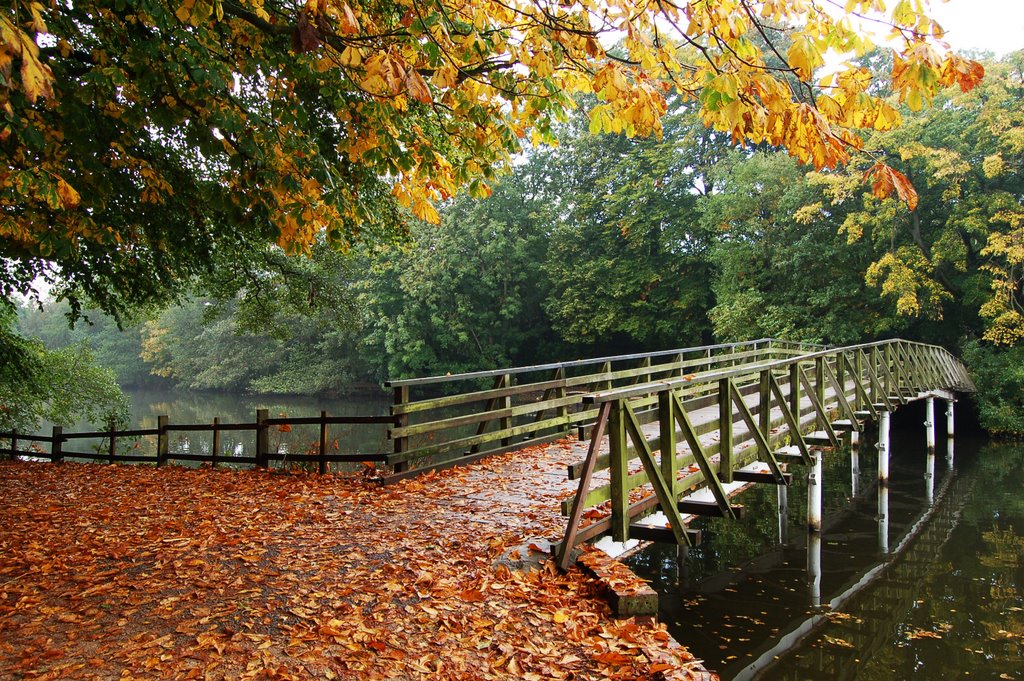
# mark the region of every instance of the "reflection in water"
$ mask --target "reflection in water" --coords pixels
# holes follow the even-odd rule
[[[740,496],[749,511],[744,521],[704,520],[706,542],[691,550],[685,567],[679,568],[675,547],[651,547],[630,562],[662,594],[662,618],[676,637],[724,679],[792,680],[821,679],[1024,679],[1024,567],[1024,446],[959,444],[956,471],[936,470],[917,427],[905,436],[894,432],[889,487],[877,488],[873,448],[860,451],[860,468],[868,474],[851,479],[853,468],[841,452],[827,453],[824,462],[824,530],[818,537],[803,530],[804,481],[797,474],[787,496],[768,486],[758,486]],[[781,531],[778,518],[792,505],[787,531]],[[847,504],[853,488],[859,485],[864,494]],[[787,534],[792,543],[779,545],[779,537]],[[879,555],[884,536],[888,553]]]

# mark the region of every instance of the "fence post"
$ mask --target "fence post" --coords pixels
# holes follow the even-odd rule
[[[793,414],[797,424],[799,426],[801,418],[801,407],[800,403],[801,399],[801,393],[799,375],[799,359],[792,362],[789,366],[789,395],[790,409]]]
[[[63,461],[62,445],[63,439],[63,430],[62,426],[53,426],[51,438],[52,439],[51,448],[51,462],[56,463],[62,463]]]
[[[509,410],[512,406],[512,398],[510,394],[505,395],[496,399],[495,407],[499,410]],[[503,431],[511,429],[513,424],[513,420],[511,416],[504,416],[499,418],[498,423],[499,429]],[[501,380],[501,386],[509,390],[512,386],[512,378],[511,374],[504,374]],[[502,446],[508,446],[512,440],[510,436],[506,436],[501,439]]]
[[[326,457],[327,439],[327,425],[326,420],[327,416],[327,412],[322,409],[320,416],[319,458],[318,472],[322,475],[326,473],[327,467]]]
[[[17,459],[18,450],[17,433],[17,429],[12,429],[11,434],[11,450],[10,459],[13,461]]]
[[[770,379],[770,370],[762,370],[759,375],[759,379],[758,404],[759,428],[764,435],[764,439],[770,446],[771,430],[771,402]],[[759,452],[759,457],[766,457],[770,452],[766,450]]]
[[[256,453],[255,451],[256,466],[262,468],[269,468],[269,436],[268,427],[265,422],[269,417],[269,413],[268,409],[257,409],[256,414]]]
[[[660,444],[660,461],[662,474],[674,497],[678,494],[679,481],[677,480],[678,468],[678,462],[676,452],[677,445],[675,424],[676,424],[673,390],[669,388],[659,393],[658,397]]]
[[[610,484],[612,515],[612,540],[618,542],[626,542],[629,537],[629,494],[628,479],[629,475],[628,464],[628,449],[624,411],[627,407],[624,400],[620,399],[613,402],[609,420]]]
[[[219,430],[220,421],[220,417],[214,417],[213,422],[212,460],[211,464],[213,468],[217,468],[221,446],[220,439],[220,428]]]
[[[814,385],[815,395],[819,403],[824,406],[825,385],[824,370],[824,363],[825,359],[822,355],[815,359],[815,372]],[[819,413],[817,420],[819,426],[823,431],[826,427],[825,417]]]
[[[158,422],[157,447],[157,468],[165,466],[169,451],[168,433],[167,429],[169,422],[169,417],[166,415],[158,415]]]
[[[409,401],[409,386],[396,386],[393,392],[393,403],[391,412],[394,419],[394,427],[399,428],[409,426],[409,417],[407,413],[394,414],[394,406],[405,406]],[[393,450],[395,454],[401,454],[408,450],[408,438],[404,436],[394,438],[394,446]],[[405,461],[395,463],[393,469],[395,473],[403,472],[408,469],[409,463]]]
[[[719,478],[724,483],[730,483],[733,479],[733,408],[731,390],[731,379],[725,378],[718,382],[720,449],[720,457]]]
[[[109,448],[108,463],[111,465],[115,463],[116,449],[116,431],[114,422],[112,420],[109,425]]]

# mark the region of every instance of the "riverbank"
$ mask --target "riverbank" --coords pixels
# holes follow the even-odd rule
[[[530,463],[526,451],[383,488],[360,477],[173,468],[8,462],[0,463],[0,544],[5,560],[0,569],[0,666],[17,678],[82,679],[136,678],[413,679],[603,679],[700,678],[702,669],[657,623],[612,617],[598,582],[575,569],[562,575],[549,564],[534,572],[516,572],[494,563],[509,548],[565,530],[557,510],[558,488],[523,487],[510,468],[550,465],[562,473],[571,445],[563,443],[532,452],[545,461]]]

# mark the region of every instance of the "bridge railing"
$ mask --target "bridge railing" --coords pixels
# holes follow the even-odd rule
[[[781,462],[810,463],[809,445],[838,446],[842,430],[861,430],[863,422],[931,391],[974,391],[974,386],[960,361],[941,347],[897,340],[839,348],[826,348],[782,358],[762,356],[736,367],[722,366],[657,382],[594,392],[583,397],[584,406],[598,410],[587,457],[569,467],[569,476],[579,480],[576,496],[563,502],[562,513],[569,516],[566,534],[559,551],[563,568],[574,546],[610,531],[614,541],[655,538],[689,545],[692,539],[683,522],[685,506],[678,503],[683,494],[697,486],[709,488],[720,515],[734,515],[723,485],[735,481],[765,481],[788,484]],[[653,529],[634,526],[635,521],[659,508],[668,517],[668,528]],[[640,415],[652,404],[656,404],[657,426],[648,429]],[[767,474],[740,470],[758,460],[767,465]]]
[[[761,339],[747,342],[685,348],[657,352],[630,354],[506,369],[391,381],[386,384],[395,394],[391,411],[397,425],[390,430],[394,451],[387,457],[398,477],[469,462],[478,458],[555,440],[577,429],[583,436],[598,416],[598,408],[583,403],[582,396],[593,392],[674,379],[741,366],[747,363],[789,357],[817,350],[824,346],[771,339]],[[656,416],[655,399],[649,399],[639,417],[647,422]]]

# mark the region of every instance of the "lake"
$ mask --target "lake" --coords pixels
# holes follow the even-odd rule
[[[798,474],[781,499],[777,489],[763,484],[743,493],[738,499],[748,510],[741,521],[702,520],[705,542],[689,550],[654,545],[628,561],[661,595],[661,617],[675,636],[724,681],[755,680],[1024,679],[1024,443],[993,443],[958,435],[950,466],[943,437],[931,477],[919,419],[908,429],[894,430],[889,488],[881,494],[877,485],[877,450],[863,446],[854,469],[849,451],[826,453],[824,471],[825,529],[818,537],[806,531],[806,481]]]

